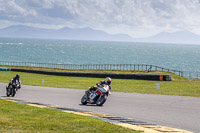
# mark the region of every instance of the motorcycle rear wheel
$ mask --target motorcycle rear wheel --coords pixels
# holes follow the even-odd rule
[[[16,90],[13,88],[11,96],[14,97],[16,93]]]
[[[96,103],[97,106],[102,106],[105,102],[107,100],[107,96],[106,95],[99,97],[99,98]]]

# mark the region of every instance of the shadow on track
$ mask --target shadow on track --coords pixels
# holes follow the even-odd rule
[[[84,106],[97,107],[103,107],[103,104],[102,106],[98,106],[94,104],[90,104],[82,105],[84,104],[79,104],[79,106]]]

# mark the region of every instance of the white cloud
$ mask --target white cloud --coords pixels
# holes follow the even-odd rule
[[[14,0],[8,0],[10,1],[5,0],[1,0],[0,3],[0,14],[1,14],[0,16],[8,19],[10,18],[10,19],[14,18],[12,19],[19,17],[25,17],[29,15],[31,15],[35,16],[36,14],[37,13],[33,10],[27,10],[17,4],[16,3]]]
[[[67,26],[74,27],[85,27],[85,26],[97,29],[106,31],[110,33],[126,33],[134,37],[147,36],[157,33],[161,31],[168,31],[189,30],[200,34],[200,4],[199,0],[27,0],[19,0],[21,1],[13,0],[0,0],[0,18],[1,20],[25,23],[40,26],[48,25],[51,27],[55,27]]]

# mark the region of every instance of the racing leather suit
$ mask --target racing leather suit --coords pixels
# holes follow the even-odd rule
[[[16,87],[12,85],[16,85],[16,83],[20,86],[16,89],[20,89],[21,87],[21,83],[20,79],[16,79],[16,77],[15,77],[11,79],[8,85],[8,88],[11,84],[13,87]]]
[[[105,81],[103,80],[99,81],[97,84],[96,82],[96,86],[93,86],[89,88],[86,92],[86,94],[90,95],[88,94],[91,93],[91,91],[95,91],[97,89],[97,85],[98,86],[105,84],[107,85]],[[111,86],[109,85],[108,85],[110,90],[111,90]]]

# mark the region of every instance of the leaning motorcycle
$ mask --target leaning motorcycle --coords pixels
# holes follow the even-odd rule
[[[94,92],[93,90],[90,92],[89,93],[86,91],[88,93],[84,93],[86,94],[82,97],[81,102],[84,106],[85,105],[88,103],[92,104],[96,104],[98,106],[102,106],[105,102],[106,101],[109,94],[111,94],[110,90],[108,85],[100,85],[102,86],[97,86],[97,88]]]
[[[6,87],[6,93],[7,97],[11,96],[14,97],[16,93],[16,92],[20,87],[19,83],[14,83],[11,85],[10,83],[10,85]]]

